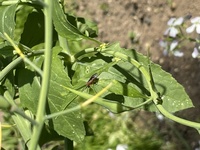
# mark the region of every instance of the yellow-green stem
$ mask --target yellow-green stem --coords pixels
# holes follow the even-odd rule
[[[50,77],[51,69],[52,51],[52,0],[45,0],[46,7],[44,7],[45,19],[45,47],[44,58],[45,56],[44,62],[44,66],[42,82],[41,90],[39,100],[37,112],[36,116],[36,120],[39,124],[33,128],[33,135],[32,135],[30,148],[31,150],[35,150],[42,130],[43,124],[44,126],[45,111],[48,92],[49,86]]]

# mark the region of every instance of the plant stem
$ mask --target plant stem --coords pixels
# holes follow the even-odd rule
[[[31,143],[30,144],[31,134],[31,125],[29,121],[28,123],[27,120],[25,120],[22,116],[17,114],[18,113],[14,113],[12,116],[12,118],[14,121],[22,137],[28,148],[31,148],[29,147]],[[5,91],[4,94],[5,99],[11,104],[11,105],[16,106],[16,105],[12,97],[8,91]],[[37,150],[40,150],[39,146],[36,142],[35,148],[36,146]],[[26,118],[30,118],[30,121],[32,120],[31,118],[27,116]]]
[[[156,105],[156,106],[161,113],[166,117],[174,121],[184,125],[198,129],[200,129],[200,123],[195,122],[184,119],[178,117],[173,115],[164,109],[162,105],[160,104]]]
[[[39,68],[32,62],[26,57],[26,54],[25,56],[19,48],[14,42],[7,34],[8,33],[4,33],[5,36],[8,41],[9,41],[16,51],[24,61],[25,62],[27,63],[32,67],[42,76],[42,72],[40,68]]]
[[[88,100],[81,104],[66,110],[62,111],[52,114],[49,115],[45,117],[46,120],[49,119],[56,117],[60,115],[62,115],[75,111],[79,110],[84,107],[85,107],[93,102],[96,102],[94,101],[98,99],[96,98],[98,98],[104,93],[112,86],[112,82],[109,84],[95,95],[90,97],[88,97],[86,96]],[[83,94],[84,96],[84,94],[87,95],[84,93],[82,93],[78,91],[65,87],[67,89],[72,92],[75,92],[75,94],[79,95],[79,96]]]
[[[0,81],[15,67],[21,62],[22,62],[23,59],[20,57],[18,57],[18,58],[14,60],[8,65],[0,72]]]
[[[45,19],[45,40],[44,65],[43,75],[42,82],[41,90],[39,100],[37,112],[36,117],[36,121],[40,124],[36,126],[34,126],[33,130],[33,134],[31,140],[31,144],[30,148],[31,150],[35,150],[36,148],[37,142],[38,144],[39,139],[44,123],[45,114],[47,97],[49,87],[49,83],[51,70],[52,52],[52,0],[45,0],[46,7],[44,7]]]
[[[2,70],[1,69],[0,76],[0,81],[13,69],[21,62],[24,60],[20,57],[17,58],[11,62]],[[35,51],[27,55],[27,57],[30,57],[43,54],[45,52],[42,50],[40,51]]]

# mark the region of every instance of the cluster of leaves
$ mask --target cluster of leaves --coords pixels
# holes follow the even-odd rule
[[[181,49],[184,45],[185,43],[189,42],[189,43],[193,42],[195,46],[194,46],[192,54],[191,54],[193,58],[197,58],[200,57],[200,36],[199,38],[200,30],[200,17],[197,17],[191,18],[191,16],[189,15],[185,17],[174,18],[174,17],[169,20],[167,24],[168,24],[168,27],[164,34],[165,38],[164,39],[160,41],[160,46],[163,47],[163,51],[165,55],[168,53],[172,53],[174,56],[181,57],[185,54],[184,53]],[[187,22],[190,18],[191,23],[190,27],[187,23]],[[189,34],[193,32],[196,31],[196,34],[193,34],[192,36]]]
[[[26,145],[30,149],[40,149],[40,146],[49,141],[66,138],[76,142],[82,142],[87,133],[87,128],[81,115],[80,104],[85,100],[93,98],[93,95],[86,92],[86,83],[93,74],[97,73],[99,79],[98,83],[95,87],[96,92],[103,91],[109,82],[111,86],[108,89],[101,97],[96,96],[93,102],[102,106],[114,113],[119,113],[139,108],[151,111],[159,111],[167,117],[183,124],[197,128],[199,124],[195,123],[191,125],[186,121],[169,114],[193,106],[191,101],[181,85],[169,74],[162,70],[160,66],[149,62],[149,58],[146,57],[134,50],[127,50],[120,47],[118,43],[110,44],[104,44],[94,38],[97,34],[95,25],[81,18],[77,18],[64,13],[62,4],[57,0],[44,2],[35,0],[33,1],[25,0],[23,1],[7,1],[1,2],[0,11],[0,20],[1,18],[0,31],[1,38],[0,45],[0,87],[1,91],[0,100],[0,107],[10,113]],[[50,65],[46,68],[46,60],[49,60]],[[46,78],[49,84],[42,84]],[[45,85],[48,89],[44,92],[43,90]],[[53,28],[49,27],[53,23]],[[39,140],[40,133],[42,135]],[[35,144],[39,141],[38,145]]]

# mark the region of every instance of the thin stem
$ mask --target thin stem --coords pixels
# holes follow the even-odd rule
[[[18,57],[18,58],[14,60],[3,69],[0,73],[0,81],[13,69],[21,62],[22,62],[23,59],[20,57]]]
[[[24,60],[20,57],[17,58],[11,62],[2,70],[1,69],[0,76],[0,81],[13,69],[21,62]],[[42,50],[40,51],[35,51],[31,53],[28,54],[27,57],[30,57],[43,54],[45,52]]]
[[[178,117],[171,114],[167,111],[165,110],[161,104],[157,104],[159,105],[156,105],[158,109],[163,115],[172,120],[181,124],[191,127],[198,129],[200,129],[200,123],[195,122],[183,119]]]
[[[43,75],[42,82],[41,91],[39,99],[38,107],[36,117],[36,121],[40,123],[39,125],[33,127],[33,134],[31,140],[31,145],[30,149],[33,150],[37,149],[36,148],[37,142],[38,144],[39,139],[44,123],[45,114],[47,97],[49,87],[49,83],[51,70],[52,52],[52,0],[45,0],[44,3],[48,5],[45,8],[44,6],[45,20],[45,40],[44,65]]]
[[[10,110],[10,113],[15,113],[21,116],[26,119],[34,125],[38,124],[36,122],[36,121],[31,118],[24,113],[24,111],[20,110],[13,99],[10,95],[11,94],[7,91],[4,92],[5,97],[1,96],[0,99],[8,104],[3,105],[8,107],[7,108],[5,107],[7,110]]]
[[[27,122],[27,120],[25,120],[22,116],[17,114],[16,112],[13,116],[12,114],[12,119],[13,119],[16,125],[19,130],[20,133],[23,138],[24,141],[29,149],[31,148],[29,147],[31,143],[30,144],[31,134],[31,126],[30,122]],[[8,91],[5,91],[4,94],[5,99],[13,106],[17,106],[16,105],[12,97]],[[35,148],[36,146],[35,150],[37,147],[37,150],[40,150],[39,146],[36,142]],[[31,118],[27,116],[27,118],[30,118],[31,123],[32,121],[31,122],[32,119]]]
[[[67,114],[81,109],[81,106],[79,105],[76,106],[69,109],[66,109],[66,110],[51,114],[46,116],[45,119],[46,120],[48,120],[56,117],[59,116]]]
[[[45,120],[49,119],[62,115],[75,111],[79,110],[84,107],[85,107],[91,103],[96,101],[95,100],[108,90],[112,85],[112,82],[109,84],[94,96],[93,96],[86,101],[80,105],[78,105],[74,107],[63,111],[48,115],[48,117],[47,115],[45,119],[47,119]],[[70,88],[64,87],[67,88],[69,91],[70,89]],[[77,94],[77,95],[81,93],[80,92],[78,93]],[[72,89],[70,90],[74,91],[76,90],[72,90]]]
[[[31,66],[42,76],[42,72],[40,68],[39,68],[32,62],[26,57],[26,54],[25,56],[19,48],[14,42],[7,34],[8,33],[4,33],[4,34],[6,38],[11,44],[19,55],[24,61],[25,62],[29,64]]]

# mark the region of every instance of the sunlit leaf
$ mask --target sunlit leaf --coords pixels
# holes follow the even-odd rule
[[[68,39],[79,40],[81,40],[83,38],[83,34],[76,28],[67,20],[61,7],[62,6],[60,6],[58,1],[54,0],[53,3],[54,8],[53,11],[53,21],[55,28],[59,35],[60,35]]]
[[[60,49],[62,48],[58,47],[53,49],[52,71],[51,74],[50,86],[48,98],[47,113],[49,114],[57,112],[62,111],[69,108],[74,107],[79,104],[74,100],[76,96],[76,95],[68,91],[64,88],[65,86],[70,87],[70,81],[71,81],[64,69],[64,67],[60,59],[59,58],[58,53],[62,50]],[[20,99],[23,107],[27,108],[33,112],[35,114],[36,114],[38,105],[38,101],[40,92],[40,82],[39,77],[36,76],[35,72],[32,71],[28,69],[19,69],[18,72],[19,91],[20,95]],[[82,118],[80,113],[81,112],[78,111],[54,118],[50,124],[49,122],[49,126],[57,132],[58,134],[68,138],[77,142],[81,142],[83,139],[85,135],[85,131]]]
[[[24,26],[25,22],[26,22],[29,15],[32,11],[34,8],[32,6],[28,5],[24,4],[26,5],[21,5],[17,12],[16,13],[16,19],[15,34],[15,38],[14,36],[15,41],[20,41],[21,37],[22,32],[23,34]],[[28,28],[32,30],[29,30],[29,37],[28,36],[25,38],[29,38],[32,37],[32,35],[31,35],[33,31],[35,32],[37,31],[33,29],[36,27],[32,27],[35,25],[33,23],[32,26],[28,26],[30,27]],[[27,26],[26,27],[27,29]]]
[[[52,68],[50,86],[48,100],[49,105],[50,113],[53,113],[61,111],[64,109],[67,109],[74,107],[79,104],[73,99],[77,96],[76,95],[66,90],[64,87],[69,87],[71,86],[70,79],[65,71],[62,63],[58,56],[59,51],[60,53],[60,48],[58,47],[53,49],[53,57]],[[53,125],[50,124],[54,129],[59,134],[72,140],[77,142],[81,142],[83,139],[85,135],[85,131],[83,122],[80,111],[76,111],[62,116],[60,116],[52,120],[53,121]],[[66,106],[66,108],[63,108],[63,106]]]
[[[14,18],[15,20],[15,12],[17,5],[18,4],[13,4],[15,5],[5,6],[1,6],[0,9],[0,32],[2,36],[5,33],[7,33],[9,37],[13,38],[14,36],[15,22]]]
[[[34,75],[36,73],[28,69],[24,69],[20,68],[22,69],[18,69],[17,73],[18,77],[19,94],[21,103],[23,107],[27,108],[35,114],[36,114],[37,110],[38,103],[40,91],[40,81],[38,77]]]
[[[184,89],[182,85],[181,85],[168,73],[161,69],[162,68],[158,65],[153,63],[151,64],[152,72],[153,76],[157,90],[161,93],[163,101],[163,107],[170,112],[174,112],[182,110],[188,108],[193,107],[193,106],[192,102],[187,94]],[[125,54],[131,58],[136,60],[141,63],[142,66],[146,68],[147,71],[148,69],[148,58],[134,50],[127,50],[120,47],[119,44],[114,44],[110,46],[106,49],[116,52],[117,51],[121,53]],[[121,67],[122,72],[127,72],[127,76],[125,73],[124,75],[128,77],[127,78],[128,81],[132,81],[134,84],[134,81],[129,77],[136,77],[133,79],[137,79],[137,82],[141,85],[148,89],[148,87],[144,77],[138,69],[133,65],[131,66],[126,64],[120,64],[120,69]],[[153,104],[149,108],[149,110],[153,111],[157,111]]]
[[[144,94],[142,93],[140,88],[133,84],[129,81],[129,83],[126,79],[126,76],[123,76],[123,74],[115,69],[119,67],[120,62],[113,60],[113,61],[108,57],[101,57],[99,56],[96,60],[94,56],[90,59],[83,59],[76,63],[74,67],[75,71],[73,78],[73,79],[76,89],[78,88],[80,91],[80,88],[85,89],[89,89],[85,91],[91,91],[91,89],[85,86],[88,80],[93,74],[97,73],[98,75],[99,80],[95,85],[91,85],[91,88],[96,92],[100,91],[101,90],[105,87],[106,87],[109,82],[113,82],[113,80],[115,80],[113,84],[114,85],[109,88],[109,92],[104,93],[103,96],[105,100],[102,101],[106,102],[108,103],[101,103],[101,101],[94,101],[97,103],[101,105],[106,108],[109,108],[109,104],[110,105],[115,102],[122,107],[126,106],[134,108],[139,104],[144,102],[148,97]],[[119,113],[126,110],[126,111],[131,109],[130,108],[128,109],[115,109],[117,110],[112,109],[112,112]]]
[[[54,8],[53,11],[53,23],[55,27],[56,30],[60,36],[64,37],[69,40],[79,40],[84,39],[95,40],[93,39],[92,39],[87,36],[79,31],[78,28],[73,25],[70,22],[67,18],[58,1],[54,0],[53,3]]]

